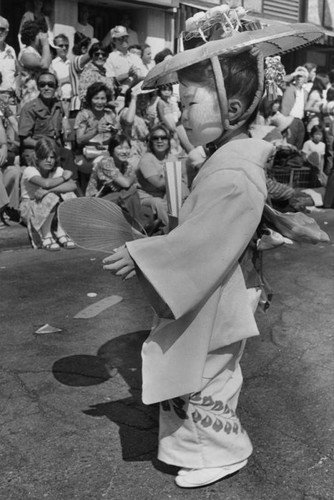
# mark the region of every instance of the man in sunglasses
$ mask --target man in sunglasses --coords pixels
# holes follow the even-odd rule
[[[73,171],[74,165],[72,152],[64,148],[64,139],[69,133],[69,127],[68,122],[63,110],[61,102],[56,96],[56,92],[58,85],[57,76],[46,69],[38,75],[37,82],[39,93],[38,97],[24,105],[21,111],[19,122],[19,132],[21,148],[21,165],[30,166],[34,164],[34,150],[37,140],[43,137],[47,137],[51,139],[55,142],[60,159],[61,165],[64,169]]]
[[[54,38],[53,42],[58,54],[53,60],[51,64],[51,68],[56,75],[59,83],[60,96],[65,114],[68,118],[69,114],[71,97],[72,95],[72,89],[70,81],[70,75],[69,71],[70,67],[70,61],[68,57],[69,45],[69,41],[68,37],[64,34],[59,34]]]

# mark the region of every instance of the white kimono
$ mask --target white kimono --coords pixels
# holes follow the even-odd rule
[[[158,314],[162,309],[158,304],[165,303],[172,319],[160,318],[143,347],[143,400],[145,404],[163,402],[160,414],[160,440],[159,459],[176,465],[196,468],[224,465],[248,458],[252,450],[249,438],[234,415],[242,380],[239,362],[246,338],[259,335],[242,272],[238,262],[256,230],[260,221],[266,197],[266,185],[264,167],[273,150],[272,145],[261,140],[236,139],[223,146],[208,159],[193,182],[193,187],[181,210],[178,227],[167,235],[133,241],[126,245],[146,284],[152,304]],[[209,436],[207,452],[203,451],[205,436]],[[217,440],[216,451],[211,444]],[[217,397],[216,390],[224,393]]]

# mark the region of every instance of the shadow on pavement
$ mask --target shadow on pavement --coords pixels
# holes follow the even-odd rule
[[[110,378],[110,374],[106,368],[102,360],[96,356],[90,355],[74,355],[65,357],[58,360],[53,364],[52,371],[56,380],[64,385],[78,387],[95,385],[103,383]]]

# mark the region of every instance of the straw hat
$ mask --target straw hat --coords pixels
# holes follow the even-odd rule
[[[217,96],[225,130],[239,127],[247,121],[257,107],[263,95],[264,89],[264,58],[275,56],[312,43],[323,36],[322,30],[317,26],[303,23],[291,25],[285,24],[274,24],[263,27],[260,21],[247,17],[246,11],[241,7],[232,10],[226,5],[221,5],[208,10],[207,12],[197,13],[185,22],[187,31],[181,33],[179,40],[180,52],[171,58],[166,59],[151,69],[144,81],[143,89],[152,89],[166,83],[174,83],[178,82],[177,71],[192,65],[210,59],[217,90]],[[259,78],[258,89],[250,106],[238,123],[230,124],[228,118],[228,105],[223,75],[219,61],[219,56],[238,54],[247,50],[256,58]],[[270,85],[275,86],[275,76],[271,77]]]
[[[172,74],[173,81],[177,81],[177,77],[176,72],[184,68],[205,60],[224,55],[236,54],[257,46],[265,57],[283,54],[313,43],[323,36],[321,28],[312,24],[302,23],[291,24],[275,24],[253,31],[236,31],[230,36],[217,40],[209,41],[202,45],[179,53],[170,58],[163,61],[151,69],[144,81],[144,88],[156,88],[163,77]]]

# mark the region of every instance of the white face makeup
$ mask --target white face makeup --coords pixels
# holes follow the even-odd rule
[[[181,101],[183,108],[181,120],[190,141],[194,146],[198,146],[207,144],[217,139],[222,135],[223,131],[222,119],[217,95],[214,91],[203,86],[199,87],[192,83],[180,84],[179,88]]]

